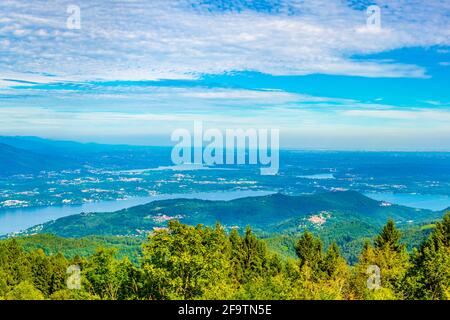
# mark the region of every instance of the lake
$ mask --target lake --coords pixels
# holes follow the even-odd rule
[[[334,175],[330,173],[324,173],[320,174],[304,175],[297,176],[298,178],[309,179],[316,180],[320,180],[335,179]]]
[[[435,210],[433,211],[443,210],[450,207],[450,197],[446,195],[422,194],[391,193],[365,193],[365,195],[373,199],[380,201],[384,201],[389,202],[395,204],[407,206],[417,208]]]
[[[87,203],[80,205],[54,206],[48,207],[21,208],[9,209],[0,209],[0,235],[20,231],[36,225],[63,217],[76,214],[83,212],[113,212],[118,210],[148,203],[153,201],[180,198],[194,198],[206,200],[232,200],[238,198],[253,196],[262,196],[274,193],[273,192],[265,191],[239,190],[241,191],[215,192],[196,193],[184,194],[165,194],[143,197],[131,197],[125,200],[109,201],[102,201]]]

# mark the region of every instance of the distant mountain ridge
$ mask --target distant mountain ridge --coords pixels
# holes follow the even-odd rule
[[[57,170],[67,168],[73,166],[75,164],[56,155],[51,157],[47,155],[37,153],[23,149],[17,148],[6,144],[0,143],[0,175],[2,175],[36,173],[42,170]]]
[[[56,153],[77,155],[89,153],[95,153],[104,151],[119,150],[124,150],[140,148],[146,148],[144,147],[127,145],[105,144],[95,143],[91,142],[85,143],[67,140],[59,140],[47,139],[34,136],[0,136],[0,143],[6,144],[15,147],[42,154],[54,154]]]
[[[103,168],[118,168],[123,169],[157,167],[161,165],[169,165],[170,157],[170,150],[163,147],[149,147],[125,145],[114,145],[68,141],[53,140],[30,136],[0,136],[0,175],[23,174],[35,173],[41,171],[48,171],[77,168],[78,169],[87,166]]]

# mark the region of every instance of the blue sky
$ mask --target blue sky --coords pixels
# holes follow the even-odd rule
[[[11,1],[0,2],[0,135],[35,135],[49,138],[104,142],[161,145],[170,144],[170,133],[177,128],[192,128],[194,120],[203,120],[206,128],[280,128],[281,146],[305,149],[406,150],[450,150],[450,1],[431,1],[259,0],[187,0],[113,1],[106,5],[104,1]],[[367,26],[366,8],[374,3],[381,8],[381,28],[374,30]],[[80,6],[81,30],[67,29],[67,5]]]

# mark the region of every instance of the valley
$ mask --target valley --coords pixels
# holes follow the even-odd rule
[[[251,226],[255,233],[266,240],[275,251],[284,252],[288,256],[293,255],[293,242],[306,229],[320,236],[326,245],[336,242],[342,249],[345,257],[352,262],[356,262],[356,254],[360,251],[365,240],[377,234],[387,220],[392,219],[405,233],[410,248],[424,240],[431,229],[424,227],[442,218],[444,211],[434,211],[395,205],[386,206],[386,202],[374,200],[354,191],[336,191],[302,196],[289,196],[277,193],[262,196],[238,198],[231,200],[203,200],[196,198],[182,198],[161,200],[113,212],[85,212],[37,225],[14,235],[23,237],[38,234],[51,234],[66,238],[81,238],[94,236],[145,239],[154,232],[165,229],[169,221],[177,220],[188,225],[203,225],[212,227],[218,222],[229,232],[234,229],[242,233],[247,226]]]
[[[229,231],[236,228],[242,232],[248,224],[276,251],[286,256],[294,255],[292,242],[303,230],[310,230],[321,237],[326,244],[336,241],[349,261],[354,262],[365,240],[374,236],[390,217],[404,233],[405,241],[410,249],[422,241],[430,231],[434,222],[442,217],[445,208],[450,207],[450,153],[390,152],[347,152],[280,150],[280,170],[277,176],[260,176],[258,166],[246,165],[198,166],[193,165],[173,166],[170,161],[170,148],[121,145],[108,145],[51,140],[33,137],[0,137],[0,147],[12,155],[0,157],[0,165],[4,170],[0,172],[0,235],[11,237],[50,234],[65,238],[118,237],[143,240],[149,233],[165,228],[168,222],[175,219],[190,225],[202,224],[212,226],[219,221]]]

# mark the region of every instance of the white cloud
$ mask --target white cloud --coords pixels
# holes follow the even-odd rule
[[[29,86],[32,84],[45,84],[62,82],[66,82],[67,79],[59,77],[50,76],[41,74],[36,74],[25,72],[27,73],[9,72],[10,71],[4,72],[0,71],[0,88],[6,88],[14,86]]]
[[[271,14],[249,10],[222,12],[191,9],[194,1],[180,0],[154,1],[118,1],[107,3],[98,0],[77,2],[81,9],[82,30],[67,30],[66,25],[68,2],[11,0],[1,2],[0,38],[6,38],[8,42],[0,57],[0,72],[16,72],[22,75],[26,71],[55,74],[63,78],[75,81],[98,79],[131,80],[155,79],[191,79],[205,73],[218,73],[240,70],[249,70],[278,75],[299,75],[315,73],[354,75],[369,77],[426,77],[426,71],[422,67],[389,61],[364,61],[352,59],[352,55],[375,53],[404,47],[440,45],[450,45],[450,32],[448,28],[449,4],[441,1],[382,2],[382,30],[375,34],[365,32],[365,11],[355,10],[345,6],[345,1],[290,1],[291,7],[296,7],[297,15],[287,15],[283,13]]]
[[[280,108],[276,113],[271,112],[268,118],[266,109],[250,114],[243,112],[240,116],[226,115],[219,117],[215,114],[206,115],[194,112],[184,115],[167,112],[159,114],[149,112],[137,114],[118,112],[63,112],[45,108],[27,107],[29,108],[0,108],[0,135],[8,135],[18,133],[61,139],[73,139],[85,141],[170,145],[170,135],[173,130],[180,128],[192,130],[193,121],[203,120],[205,128],[225,129],[230,128],[281,128],[281,143],[283,147],[341,149],[356,149],[369,150],[373,149],[418,150],[450,150],[450,129],[448,125],[450,113],[439,113],[422,110],[413,110],[402,112],[395,110],[380,110],[361,113],[357,110],[335,115],[317,113],[312,111],[285,109]],[[374,121],[381,121],[385,124],[381,127],[359,119],[355,123],[350,120],[361,117],[373,117]],[[408,125],[401,125],[397,122],[392,123],[385,121],[392,118],[405,120]]]
[[[389,119],[402,120],[420,120],[416,125],[421,125],[425,121],[442,122],[446,123],[450,122],[450,111],[442,110],[416,109],[408,109],[404,110],[351,110],[342,112],[343,115],[352,117],[371,118]]]

